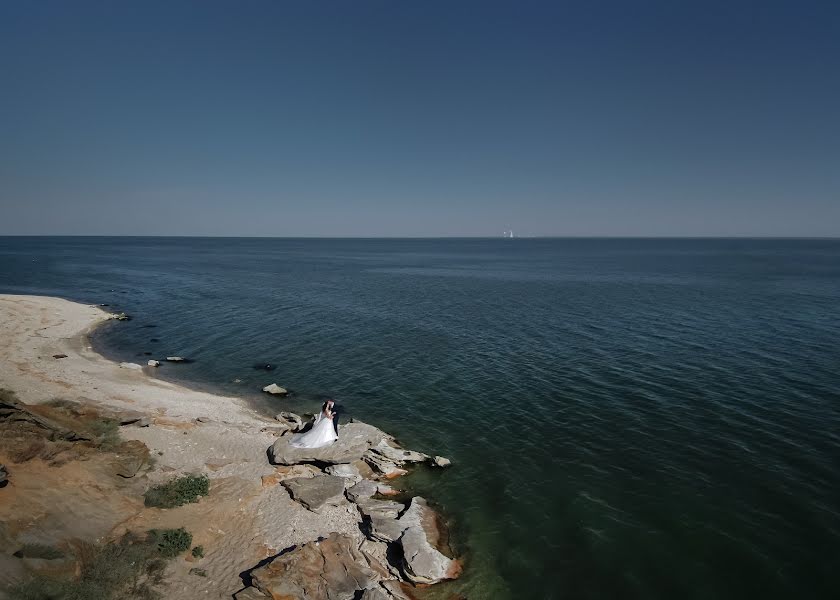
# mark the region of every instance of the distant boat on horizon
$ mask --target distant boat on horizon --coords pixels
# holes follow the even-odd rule
[[[503,237],[508,239],[512,239],[514,238],[514,234],[513,230],[506,230],[508,231],[503,231]]]

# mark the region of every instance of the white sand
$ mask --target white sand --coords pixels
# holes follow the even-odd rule
[[[16,494],[0,494],[0,521],[6,520],[20,540],[34,540],[72,530],[61,518],[61,512],[99,502],[103,509],[80,513],[106,521],[96,531],[108,530],[107,538],[128,529],[183,526],[193,533],[195,545],[204,545],[205,558],[193,564],[182,557],[173,560],[167,597],[229,599],[241,586],[240,573],[283,548],[313,540],[334,531],[350,534],[361,543],[358,512],[348,503],[328,509],[318,516],[291,500],[287,492],[270,478],[264,487],[262,476],[307,474],[309,467],[275,468],[268,464],[266,450],[276,438],[260,429],[276,423],[258,415],[240,399],[206,394],[148,376],[147,369],[124,368],[92,351],[87,334],[108,318],[99,308],[50,297],[0,295],[0,387],[11,389],[26,403],[41,403],[57,397],[119,410],[132,410],[155,416],[154,424],[148,428],[122,427],[123,438],[143,440],[159,463],[148,476],[127,480],[117,492],[113,483],[82,485],[60,478],[61,468],[44,468],[36,464],[12,465]],[[147,486],[185,472],[203,472],[212,479],[210,496],[196,503],[169,510],[143,508],[141,496]],[[56,486],[56,477],[65,486],[57,503],[53,489],[39,493],[39,486]],[[193,565],[206,570],[207,578],[187,574]],[[211,420],[205,423],[194,422],[199,416]],[[27,468],[39,473],[27,478]],[[67,354],[67,358],[52,358],[57,354]]]

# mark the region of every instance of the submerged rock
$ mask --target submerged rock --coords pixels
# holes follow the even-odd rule
[[[273,365],[269,363],[257,363],[259,364],[254,364],[252,368],[256,370],[259,370],[272,371],[276,369],[276,365]]]
[[[368,566],[364,557],[350,537],[333,532],[329,537],[316,542],[306,543],[280,555],[266,565],[251,572],[252,585],[270,598],[289,600],[351,600],[360,596],[366,589],[377,586],[378,577]]]
[[[313,477],[300,477],[282,480],[281,484],[290,492],[292,498],[314,512],[318,512],[324,505],[336,505],[344,501],[344,490],[345,484],[343,478],[330,475],[321,475]]]
[[[372,447],[388,436],[377,428],[359,421],[355,421],[339,427],[339,439],[326,447],[311,449],[290,447],[289,443],[292,436],[287,436],[280,438],[272,444],[268,452],[270,461],[274,464],[290,465],[308,462],[318,462],[332,464],[351,463],[360,458]]]
[[[119,312],[121,313],[113,313],[108,315],[108,319],[116,320],[121,321],[127,321],[131,319],[131,317],[125,313],[123,312]]]
[[[288,390],[276,384],[277,383],[272,383],[262,388],[262,391],[268,393],[275,395],[280,395],[284,396],[288,394]]]

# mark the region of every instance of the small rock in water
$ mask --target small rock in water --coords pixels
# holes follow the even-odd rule
[[[289,391],[282,387],[277,385],[275,382],[271,384],[266,386],[261,391],[275,395],[287,395]]]
[[[109,315],[108,319],[111,319],[121,321],[127,321],[131,319],[131,317],[122,311],[121,313],[116,313]]]
[[[276,365],[273,365],[269,363],[259,363],[259,364],[252,365],[255,370],[259,370],[272,371],[276,369]]]
[[[168,356],[167,355],[166,360],[170,362],[185,362],[186,359],[180,356]]]
[[[451,460],[441,456],[434,456],[433,463],[435,466],[443,468],[451,466]]]
[[[160,364],[161,363],[157,360],[150,360],[152,359],[148,360],[147,365],[153,367],[158,367]]]
[[[241,383],[242,380],[238,378],[233,380],[233,383]]]

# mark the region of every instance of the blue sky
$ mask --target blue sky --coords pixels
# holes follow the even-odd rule
[[[367,2],[2,2],[0,13],[0,234],[347,236],[492,236],[510,228],[522,235],[735,235],[840,236],[840,6],[829,2],[639,2]]]

